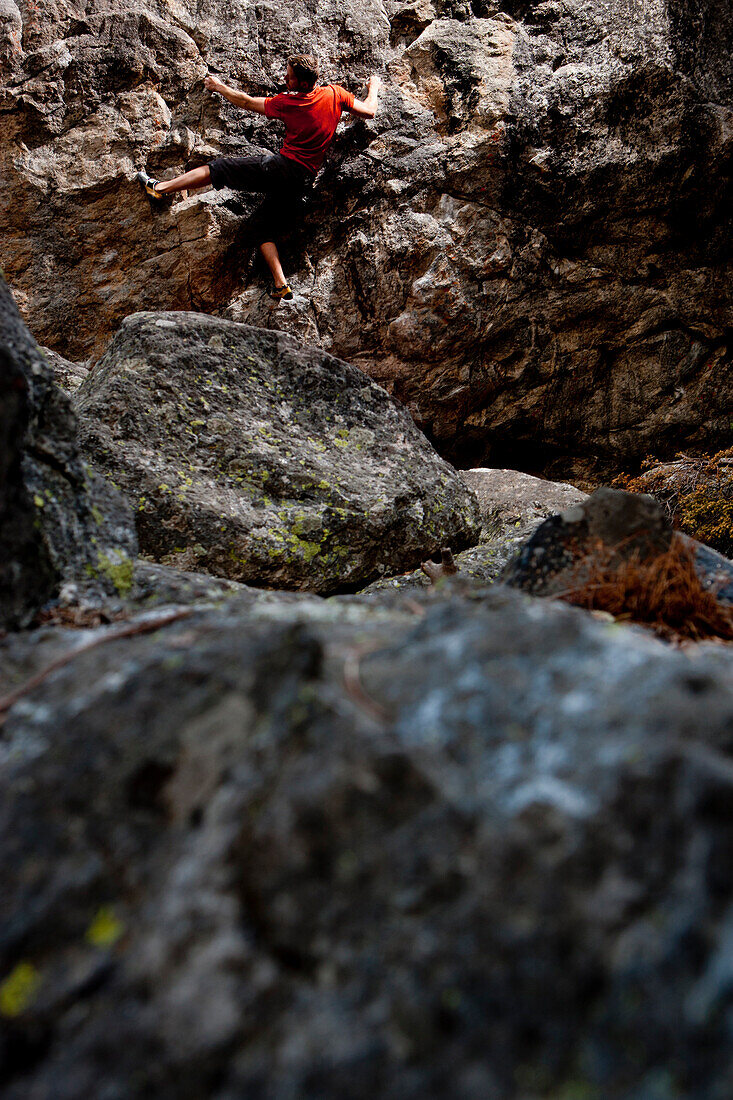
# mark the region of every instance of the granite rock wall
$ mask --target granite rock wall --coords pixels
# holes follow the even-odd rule
[[[279,327],[359,365],[405,401],[417,422],[455,464],[514,467],[565,476],[625,466],[651,451],[663,458],[683,446],[723,447],[730,442],[730,305],[731,15],[721,0],[696,5],[680,0],[584,0],[508,3],[501,12],[485,3],[374,0],[345,11],[329,0],[283,6],[232,0],[56,0],[50,4],[5,0],[0,19],[4,81],[0,97],[2,261],[38,341],[73,360],[97,356],[126,314],[142,309],[200,309],[265,327]],[[155,211],[133,181],[138,168],[169,174],[222,153],[278,148],[278,127],[233,108],[202,89],[207,68],[259,95],[278,90],[286,53],[305,46],[319,52],[325,80],[338,80],[362,95],[372,70],[385,80],[376,120],[344,124],[301,232],[283,250],[297,301],[272,313],[248,247],[249,198],[222,192],[196,195]]]

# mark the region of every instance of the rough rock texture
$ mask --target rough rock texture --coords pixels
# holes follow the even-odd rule
[[[124,501],[105,481],[94,476],[80,457],[75,436],[76,423],[69,399],[54,383],[51,370],[20,317],[8,287],[0,275],[0,624],[15,626],[24,622],[64,584],[85,588],[88,594],[129,590],[136,547],[132,516]]]
[[[253,0],[100,0],[5,1],[0,11],[0,59],[7,77],[0,99],[0,218],[4,227],[4,261],[38,340],[76,361],[100,350],[124,316],[140,308],[200,308],[266,327],[280,326],[360,366],[390,386],[452,461],[567,471],[621,466],[652,451],[665,458],[683,445],[726,446],[731,434],[730,276],[733,16],[724,0],[652,0],[617,4],[604,0],[510,0],[501,14],[480,0],[371,0],[346,9],[330,0],[267,6]],[[257,94],[276,90],[287,51],[307,44],[321,55],[324,76],[363,92],[368,72],[380,68],[386,81],[377,119],[348,125],[322,176],[307,224],[285,257],[300,296],[271,315],[259,275],[247,285],[246,218],[253,204],[227,193],[198,195],[156,212],[132,180],[138,167],[170,173],[219,153],[278,147],[277,129],[206,94],[201,85],[207,65]]]
[[[497,580],[508,563],[515,556],[518,547],[524,540],[511,537],[501,538],[480,544],[453,555],[454,561],[461,581],[467,580],[490,584]],[[376,593],[397,592],[410,589],[426,589],[433,583],[423,569],[420,567],[407,573],[381,578],[364,587],[359,594],[369,596]],[[435,553],[425,561],[440,561],[441,554]]]
[[[303,348],[288,336],[195,314],[141,314],[128,318],[103,359],[76,393],[82,443],[90,460],[124,490],[135,507],[141,551],[166,563],[260,585],[327,592],[359,586],[387,570],[395,572],[415,565],[446,542],[459,548],[477,541],[480,528],[476,499],[453,469],[436,455],[403,408],[357,369],[315,349]]]
[[[576,1100],[726,1100],[733,1079],[729,950],[733,904],[730,813],[733,700],[730,650],[702,648],[691,658],[631,629],[601,625],[583,613],[496,588],[472,600],[413,596],[400,612],[350,599],[292,598],[253,618],[250,599],[194,615],[156,634],[109,643],[81,655],[10,710],[0,740],[0,1085],[4,1100],[53,1100],[209,1097],[213,1100],[405,1100]]]
[[[602,487],[592,494],[586,501],[546,520],[508,563],[500,576],[503,582],[536,595],[556,595],[578,585],[588,564],[593,565],[600,549],[613,555],[620,561],[634,557],[646,562],[669,549],[673,534],[665,508],[651,496]],[[684,535],[678,535],[694,553],[696,570],[704,586],[714,590],[722,602],[733,603],[733,562],[710,548]]]
[[[54,379],[58,385],[68,393],[73,393],[86,378],[89,373],[89,364],[83,363],[71,362],[50,349],[43,347],[42,352],[52,371]]]
[[[563,511],[587,499],[587,494],[572,485],[548,481],[516,470],[476,468],[460,471],[463,481],[476,493],[482,518],[482,542],[501,537],[524,536],[549,515]]]

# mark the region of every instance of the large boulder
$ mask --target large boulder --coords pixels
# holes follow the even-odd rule
[[[452,462],[550,470],[551,476],[622,466],[651,452],[667,458],[683,445],[728,446],[733,374],[730,349],[731,13],[723,0],[649,0],[641,20],[605,0],[511,0],[500,14],[483,0],[368,0],[347,12],[334,0],[300,0],[264,8],[258,0],[176,0],[89,0],[56,0],[42,5],[5,3],[5,40],[14,75],[0,94],[0,202],[5,264],[39,340],[76,362],[101,351],[125,315],[139,309],[202,309],[261,326],[291,328],[300,338],[358,364],[394,391]],[[271,313],[259,273],[248,272],[247,219],[254,204],[249,197],[209,191],[154,211],[133,178],[138,167],[169,175],[223,153],[278,148],[282,134],[261,116],[248,115],[202,90],[207,65],[257,95],[278,90],[286,53],[303,47],[304,37],[321,58],[323,74],[362,94],[370,71],[381,70],[385,83],[376,120],[347,123],[318,183],[304,232],[283,251],[297,300]]]
[[[506,565],[546,517],[583,502],[587,494],[571,485],[552,482],[518,471],[482,468],[460,471],[460,477],[477,496],[482,526],[479,544],[454,555],[455,566],[463,578],[489,583],[498,578]],[[380,579],[367,586],[365,592],[390,591],[427,586],[431,581],[421,568],[402,575]]]
[[[124,500],[102,479],[96,477],[81,458],[76,441],[76,424],[70,400],[53,381],[52,371],[19,314],[7,285],[0,275],[0,624],[20,626],[47,600],[56,594],[64,583],[85,590],[88,596],[127,591],[131,584],[136,545],[132,515]]]
[[[155,559],[253,584],[327,592],[356,587],[387,571],[400,571],[415,565],[446,542],[459,548],[477,541],[480,527],[476,500],[453,469],[440,459],[401,406],[357,369],[316,349],[304,348],[285,335],[199,315],[141,313],[128,318],[100,363],[75,394],[83,445],[90,460],[127,493],[136,510],[141,551]]]
[[[500,538],[525,537],[547,517],[581,503],[587,498],[587,494],[573,485],[549,481],[520,471],[483,468],[475,468],[461,471],[462,480],[476,493],[482,520],[482,541],[493,541]]]
[[[149,631],[88,648],[7,711],[0,748],[0,1086],[4,1100],[55,1098],[267,1100],[530,1100],[657,1100],[726,1098],[733,1072],[729,948],[731,933],[731,650],[709,647],[690,657],[632,629],[598,623],[580,611],[497,588],[449,601],[418,593],[390,611],[347,598],[247,596],[154,632],[156,616],[132,625]],[[99,643],[113,628],[85,636]],[[3,657],[16,640],[0,639]]]

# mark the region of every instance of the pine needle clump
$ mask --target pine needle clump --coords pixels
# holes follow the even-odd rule
[[[714,591],[703,586],[695,569],[694,552],[679,536],[674,535],[668,551],[645,561],[634,555],[622,560],[616,551],[600,544],[593,555],[586,558],[578,565],[577,578],[560,596],[567,602],[586,609],[609,613],[614,619],[644,625],[666,640],[680,644],[708,640],[733,641],[733,609],[719,601]]]

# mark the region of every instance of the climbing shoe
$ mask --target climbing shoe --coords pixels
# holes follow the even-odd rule
[[[153,178],[143,171],[139,171],[136,175],[136,177],[148,195],[160,201],[169,196],[160,193],[157,189],[159,181]]]
[[[268,293],[270,298],[276,301],[288,301],[293,299],[293,293],[290,287],[286,284],[281,287],[277,287],[273,286],[269,288]]]

